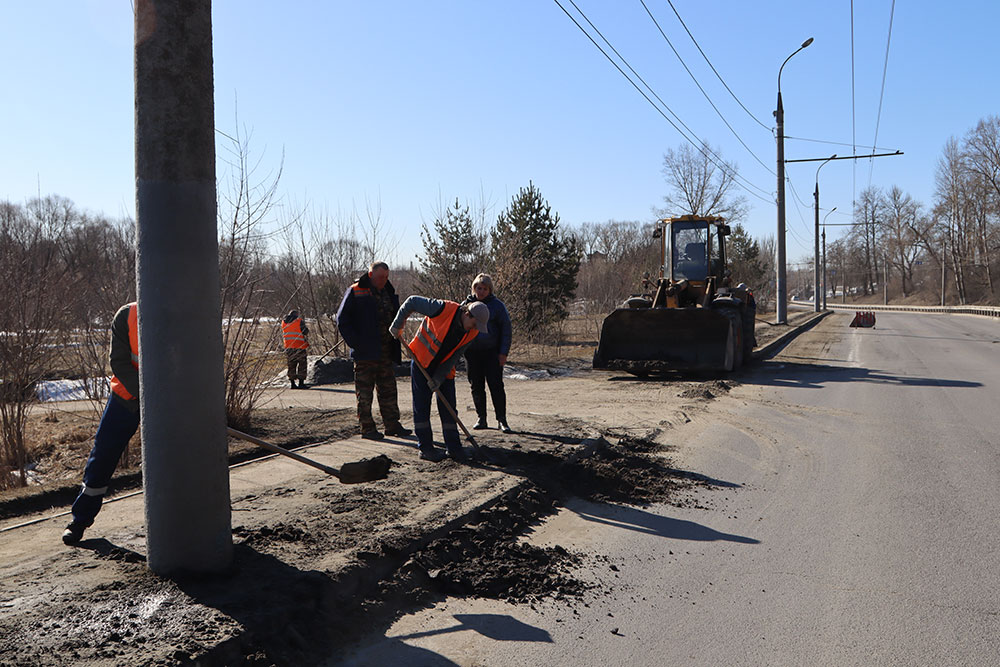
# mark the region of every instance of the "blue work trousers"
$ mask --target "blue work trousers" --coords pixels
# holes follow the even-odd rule
[[[429,386],[422,370],[415,361],[411,361],[411,382],[414,429],[418,439],[420,449],[426,451],[432,449],[434,443],[430,420],[431,402],[435,392]],[[438,408],[446,448],[451,453],[462,449],[457,423],[439,397]],[[455,405],[456,392],[454,379],[448,379],[443,382],[438,390],[454,409]]]
[[[82,489],[72,506],[73,522],[84,527],[91,526],[101,507],[102,502],[120,458],[131,438],[138,429],[140,422],[140,413],[132,411],[121,401],[112,394],[108,400],[96,433],[94,443],[85,468]]]

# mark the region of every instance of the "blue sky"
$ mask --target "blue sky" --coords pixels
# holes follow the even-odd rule
[[[343,214],[379,203],[385,227],[398,241],[396,262],[407,262],[420,250],[419,225],[430,222],[440,201],[488,202],[498,214],[520,188],[533,181],[566,225],[613,220],[652,220],[666,190],[661,171],[664,152],[686,141],[615,69],[553,0],[304,2],[215,1],[213,13],[217,129],[230,134],[242,128],[252,132],[251,151],[261,160],[260,175],[276,171],[284,154],[281,185],[285,206]],[[786,140],[786,159],[812,158],[871,151],[878,122],[878,147],[906,153],[900,157],[830,162],[820,172],[822,217],[836,205],[827,222],[847,222],[853,198],[869,185],[898,186],[928,207],[933,201],[935,167],[948,138],[964,136],[981,118],[1000,113],[995,30],[1000,23],[1000,3],[970,0],[951,2],[872,0],[853,2],[853,103],[851,0],[798,2],[671,0],[687,27],[749,114],[727,92],[695,47],[666,0],[644,1],[709,97],[751,152],[744,148],[693,83],[639,0],[575,0],[578,7],[695,135],[736,165],[750,186],[748,228],[757,237],[776,233],[774,111],[778,66],[809,36],[816,41],[789,61],[781,77],[786,135],[815,141]],[[5,94],[0,110],[0,197],[20,203],[40,192],[68,197],[85,210],[117,216],[134,212],[132,4],[107,0],[0,2],[0,56]],[[788,166],[788,259],[794,263],[812,253],[815,162]],[[570,0],[559,2],[586,26]]]

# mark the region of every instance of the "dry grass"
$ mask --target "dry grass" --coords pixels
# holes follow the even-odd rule
[[[527,342],[519,339],[515,331],[508,362],[515,364],[523,363],[536,364],[554,364],[566,359],[580,359],[591,360],[599,338],[599,323],[595,326],[593,316],[577,315],[568,318],[557,327],[555,327],[537,342]],[[603,322],[603,315],[599,320]]]

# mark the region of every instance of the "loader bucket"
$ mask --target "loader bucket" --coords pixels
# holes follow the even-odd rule
[[[722,312],[710,308],[687,308],[620,308],[611,313],[604,321],[593,365],[595,369],[621,370],[638,375],[675,370],[684,371],[732,371],[735,341],[731,338],[731,320]]]

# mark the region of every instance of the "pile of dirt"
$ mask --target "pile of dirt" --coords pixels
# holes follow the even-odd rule
[[[735,383],[731,381],[717,380],[716,381],[703,383],[696,383],[681,390],[678,394],[679,397],[688,399],[711,400],[718,396],[726,394],[731,390]]]

